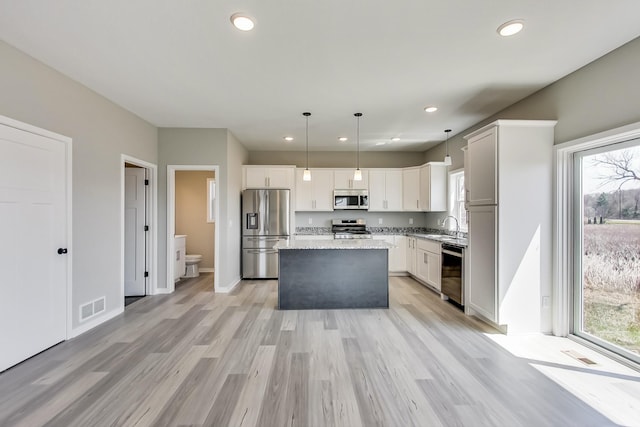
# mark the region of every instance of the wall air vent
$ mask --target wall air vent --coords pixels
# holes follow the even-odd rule
[[[105,311],[106,307],[106,299],[104,296],[89,302],[80,306],[80,312],[79,321],[83,322]]]

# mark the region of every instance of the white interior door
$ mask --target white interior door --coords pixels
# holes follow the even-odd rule
[[[67,300],[67,231],[66,142],[0,124],[0,233],[3,243],[0,248],[0,372],[61,341],[66,338]]]
[[[125,167],[125,219],[124,282],[125,296],[146,296],[146,280],[144,275],[146,262],[145,221],[146,216],[145,209],[146,205],[145,188],[145,168]]]

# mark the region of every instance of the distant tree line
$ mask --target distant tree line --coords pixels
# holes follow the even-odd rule
[[[619,190],[607,193],[604,192],[584,195],[584,215],[588,218],[593,221],[593,218],[599,218],[632,219],[640,219],[640,188],[633,188],[635,189]]]

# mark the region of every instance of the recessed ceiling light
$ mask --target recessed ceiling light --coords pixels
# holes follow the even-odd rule
[[[513,20],[506,22],[498,27],[497,31],[500,35],[505,37],[514,35],[518,33],[523,29],[524,25],[524,21],[519,19]]]
[[[254,28],[255,24],[253,19],[241,13],[236,13],[231,16],[231,21],[234,26],[238,29],[242,31],[249,31]]]
[[[438,110],[438,108],[434,106],[428,106],[424,108],[425,112],[430,113],[432,113]]]
[[[340,137],[337,139],[341,142],[345,142],[349,139],[346,137]]]
[[[386,144],[386,142],[380,141],[382,142],[378,142],[374,145],[378,146],[381,146]]]
[[[391,138],[391,140],[392,142],[396,142],[400,141],[400,138],[398,137],[395,137]]]
[[[294,138],[290,136],[286,136],[285,135],[284,140],[290,142],[294,140]]]

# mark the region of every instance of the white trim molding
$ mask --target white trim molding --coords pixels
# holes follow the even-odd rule
[[[554,146],[554,205],[553,234],[554,241],[553,254],[553,334],[557,336],[567,336],[572,333],[573,269],[574,260],[573,195],[573,189],[575,184],[574,155],[579,152],[607,145],[624,142],[640,137],[640,122],[639,122],[559,144]]]

